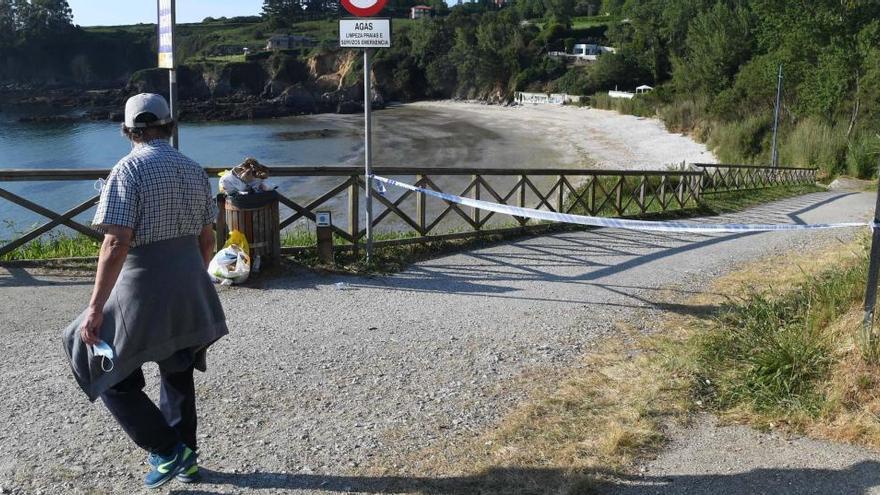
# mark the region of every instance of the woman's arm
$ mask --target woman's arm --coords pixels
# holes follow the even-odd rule
[[[205,225],[203,228],[199,236],[199,241],[200,249],[204,262],[206,270],[214,254],[215,241],[213,225]]]
[[[86,344],[93,345],[99,341],[99,332],[103,319],[103,308],[116,282],[128,253],[133,234],[133,229],[119,226],[108,226],[100,251],[95,284],[86,317],[81,326],[80,330],[82,339]]]

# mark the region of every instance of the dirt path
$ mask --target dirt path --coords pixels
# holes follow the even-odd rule
[[[719,426],[715,417],[705,415],[697,418],[691,426],[678,428],[669,432],[670,446],[656,459],[640,467],[638,475],[605,487],[602,493],[618,495],[667,495],[678,494],[701,495],[767,494],[780,495],[813,495],[836,494],[859,495],[880,494],[880,453],[850,446],[795,437],[790,438],[774,433],[763,433],[744,426]]]
[[[648,234],[603,229],[530,238],[416,264],[402,273],[385,277],[335,277],[301,273],[252,286],[220,291],[232,333],[211,349],[208,373],[196,377],[201,410],[200,435],[202,462],[208,470],[207,483],[193,491],[172,482],[172,493],[243,493],[259,488],[271,493],[426,491],[432,493],[469,493],[466,489],[445,479],[418,478],[425,465],[403,461],[425,447],[473,437],[492,425],[525,396],[516,379],[539,370],[560,370],[573,363],[597,337],[610,334],[620,321],[648,330],[665,307],[656,305],[658,291],[700,291],[717,275],[771,253],[810,249],[854,235],[854,231],[721,235]],[[0,488],[13,493],[138,493],[145,458],[122,433],[100,404],[89,404],[75,386],[60,349],[58,331],[83,307],[89,296],[91,280],[50,278],[17,269],[0,271],[0,312],[3,316],[3,365],[0,369],[0,416],[6,420],[0,435]],[[756,208],[725,219],[746,222],[816,222],[864,219],[874,204],[871,194],[817,193]],[[379,462],[395,476],[378,478],[363,476]],[[838,469],[843,465],[819,463],[821,456],[805,457],[815,468]],[[148,367],[150,382],[156,369]]]

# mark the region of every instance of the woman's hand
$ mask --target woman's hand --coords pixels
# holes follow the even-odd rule
[[[85,318],[80,328],[81,340],[88,345],[96,345],[100,340],[99,333],[103,320],[103,312],[94,308],[89,308]]]
[[[112,225],[107,228],[99,255],[95,284],[85,319],[80,329],[82,339],[86,344],[93,345],[98,342],[101,325],[103,321],[103,308],[107,301],[116,282],[128,253],[131,240],[133,236],[133,229]]]

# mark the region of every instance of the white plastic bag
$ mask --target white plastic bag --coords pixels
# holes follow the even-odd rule
[[[248,185],[243,181],[232,173],[228,171],[223,175],[222,175],[219,181],[219,190],[228,194],[243,192],[247,192]]]
[[[208,268],[208,272],[214,282],[218,282],[222,285],[240,284],[247,280],[251,269],[251,260],[247,253],[236,244],[232,244],[220,250],[211,261]]]

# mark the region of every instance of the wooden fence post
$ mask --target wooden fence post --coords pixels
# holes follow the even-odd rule
[[[639,195],[640,209],[641,213],[645,213],[647,209],[645,204],[646,192],[646,185],[648,180],[648,176],[642,176],[640,185],[639,190]]]
[[[478,201],[481,200],[481,190],[480,175],[472,175],[472,181],[474,185],[474,189],[473,198]],[[473,208],[472,217],[476,225],[475,229],[478,231],[481,230],[480,219],[481,221],[481,212],[479,208]]]
[[[563,213],[564,207],[565,198],[564,185],[564,175],[559,175],[557,184],[558,188],[557,199],[557,212]]]
[[[360,229],[359,226],[359,216],[360,212],[359,205],[359,190],[358,175],[351,175],[348,194],[349,198],[348,219],[348,229],[349,233],[352,237],[352,251],[354,256],[357,257],[359,248],[358,243]]]
[[[427,227],[426,217],[427,213],[426,208],[426,194],[417,191],[417,197],[416,214],[421,236],[427,235],[426,229]],[[427,188],[427,184],[424,183],[426,175],[416,175],[416,184],[418,187]]]

